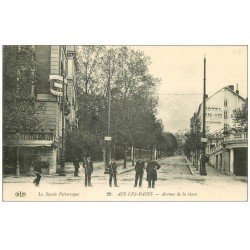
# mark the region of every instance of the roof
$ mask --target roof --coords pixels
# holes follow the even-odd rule
[[[247,100],[235,92],[227,86],[226,86],[224,87],[223,87],[207,98],[206,97],[206,102],[208,100],[213,96],[219,92],[223,89],[226,89],[230,91],[234,94],[236,95],[244,101],[245,101]],[[199,105],[198,111],[196,112],[200,113],[201,106],[203,102]]]
[[[219,92],[223,89],[227,89],[233,93],[234,94],[241,98],[244,102],[245,101],[247,100],[241,96],[227,86],[226,86],[224,87],[223,87],[207,98],[206,101],[208,100],[213,96]]]

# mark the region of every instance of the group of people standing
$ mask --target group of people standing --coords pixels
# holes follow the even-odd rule
[[[144,172],[145,168],[146,169],[147,177],[146,179],[148,183],[148,188],[155,188],[155,181],[157,181],[157,172],[160,168],[160,166],[157,162],[150,159],[147,164],[147,167],[145,167],[145,163],[141,158],[136,162],[135,167],[135,182],[134,187],[137,187],[139,180],[139,187],[142,187],[142,183]],[[83,162],[83,166],[84,170],[85,178],[84,177],[85,183],[85,187],[89,186],[92,187],[91,180],[91,175],[93,172],[93,163],[89,155]],[[114,183],[114,187],[119,187],[117,183],[117,165],[113,158],[111,160],[108,165],[109,182],[109,186],[112,187],[112,180]],[[77,177],[79,172],[80,165],[78,159],[76,159],[73,163],[75,167],[75,169],[74,176]]]
[[[136,162],[135,167],[135,180],[134,187],[137,187],[139,181],[139,187],[142,187],[142,182],[145,168],[146,170],[147,175],[146,179],[148,183],[148,188],[155,188],[155,181],[157,181],[157,172],[160,168],[160,166],[157,162],[150,159],[147,164],[147,167],[145,167],[145,163],[141,158]],[[93,163],[90,156],[88,156],[84,158],[83,165],[85,177],[84,180],[85,187],[92,187],[91,180],[91,176],[93,172]],[[109,182],[109,186],[112,187],[112,180],[114,183],[114,187],[119,187],[117,183],[117,165],[113,158],[111,160],[108,165]],[[39,186],[40,180],[42,176],[41,161],[41,157],[40,159],[39,155],[34,163],[34,170],[36,177],[34,181],[32,182],[36,185],[34,186]],[[79,177],[79,173],[80,163],[78,159],[79,158],[76,158],[73,163],[74,167],[75,167],[74,174],[75,177]]]
[[[84,159],[83,164],[83,165],[85,177],[84,179],[85,187],[92,187],[91,180],[91,176],[93,172],[93,163],[90,156],[88,156]],[[117,172],[117,165],[113,158],[111,160],[108,166],[109,182],[109,186],[112,187],[112,179],[114,182],[114,186],[117,187],[118,187],[117,180],[117,176],[116,178]],[[79,177],[79,172],[80,164],[78,159],[76,158],[73,163],[73,164],[75,168],[74,175],[75,177]]]
[[[136,162],[135,169],[135,182],[134,187],[137,187],[138,181],[139,179],[139,187],[143,186],[142,185],[142,181],[144,173],[144,169],[146,168],[146,171],[147,175],[146,179],[148,183],[148,188],[155,188],[155,181],[157,181],[157,170],[159,170],[161,166],[155,161],[152,160],[152,158],[148,161],[147,166],[148,167],[145,167],[145,163],[141,158]]]
[[[92,187],[91,180],[91,176],[93,172],[93,163],[90,156],[88,156],[84,159],[83,164],[83,165],[85,177],[84,181],[85,187],[89,186]],[[76,158],[73,163],[73,164],[75,168],[74,175],[75,177],[79,177],[79,172],[80,164],[78,158]]]

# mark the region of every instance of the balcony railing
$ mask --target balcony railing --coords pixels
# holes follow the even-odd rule
[[[233,143],[245,143],[248,137],[247,132],[238,132],[238,133],[226,135],[224,138],[225,139],[220,141],[212,148],[211,148],[209,153],[212,154],[218,151],[222,150],[223,146],[224,145],[228,143],[230,144]]]
[[[247,132],[237,132],[239,133],[231,134],[227,135],[224,140],[225,142],[232,141],[247,140],[248,137]]]
[[[40,132],[42,133],[34,132],[30,133],[22,132],[18,133],[14,132],[4,132],[4,139],[17,140],[17,139],[22,140],[42,140],[53,141],[54,139],[54,134],[52,133],[48,133]]]
[[[56,146],[58,143],[58,139],[53,132],[18,132],[20,133],[6,131],[3,133],[4,137],[3,144],[7,146],[15,146],[17,145],[30,147],[33,146],[43,146],[41,145],[48,146]]]

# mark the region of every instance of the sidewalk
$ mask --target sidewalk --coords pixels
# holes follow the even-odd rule
[[[58,174],[52,175],[43,175],[43,181],[50,183],[52,182],[55,183],[63,183],[69,181],[80,181],[84,179],[84,169],[82,168],[82,164],[80,164],[80,166],[79,173],[80,177],[74,177],[74,168],[73,163],[69,162],[68,161],[65,165],[66,176],[59,176]],[[3,183],[26,183],[33,182],[35,175],[33,176],[22,176],[18,177],[12,176],[3,176]],[[107,174],[104,174],[104,167],[103,162],[93,162],[94,170],[91,178],[95,178],[106,179]],[[134,166],[133,168],[131,161],[127,163],[127,166],[124,170],[123,165],[123,161],[117,161],[117,175],[134,170]]]
[[[206,168],[207,176],[215,176],[222,177],[229,176],[229,175],[222,172],[214,168],[207,164],[206,163]],[[197,176],[198,174],[200,177],[200,172],[201,171],[197,170],[196,166],[193,165],[192,162],[187,159],[187,163],[189,167],[192,174]]]

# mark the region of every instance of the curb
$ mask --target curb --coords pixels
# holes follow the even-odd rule
[[[190,165],[191,165],[189,162],[189,161],[185,155],[186,163],[192,175],[195,175]]]
[[[192,169],[188,163],[187,165],[192,175],[195,175]]]

